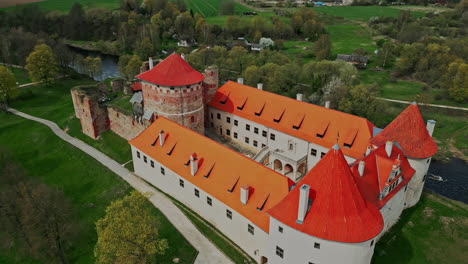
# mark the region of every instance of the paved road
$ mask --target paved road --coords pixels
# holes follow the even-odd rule
[[[162,212],[177,229],[193,246],[199,253],[195,262],[198,264],[225,264],[233,262],[227,257],[202,234],[182,212],[179,208],[174,205],[165,195],[161,193],[134,174],[106,155],[96,149],[77,139],[70,136],[59,128],[57,124],[48,120],[39,118],[23,113],[11,108],[6,109],[12,113],[21,117],[41,123],[47,126],[59,137],[63,140],[73,145],[94,158],[129,183],[135,189],[142,193],[147,194],[150,202]]]
[[[432,104],[418,103],[418,105],[420,105],[434,107],[449,109],[453,109],[457,110],[468,111],[468,108],[452,106],[442,105]],[[410,104],[414,102],[391,99],[376,97],[379,101],[380,100],[386,101],[399,103],[406,104]]]

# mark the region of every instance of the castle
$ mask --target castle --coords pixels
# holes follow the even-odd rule
[[[133,85],[135,92],[132,98],[134,109],[133,117],[118,118],[107,113],[105,122],[91,117],[97,112],[85,109],[89,98],[72,91],[75,110],[85,133],[96,136],[85,129],[96,126],[91,122],[104,122],[107,127],[130,139],[133,162],[136,174],[189,207],[220,230],[259,263],[370,263],[377,240],[396,223],[404,209],[415,205],[420,199],[431,158],[438,150],[432,138],[435,122],[430,120],[425,124],[416,104],[412,104],[383,129],[379,129],[366,119],[330,109],[328,104],[323,107],[303,102],[300,93],[295,100],[264,91],[260,83],[256,88],[243,85],[240,78],[237,83],[230,81],[218,88],[217,70],[212,66],[202,74],[195,71],[180,55],[172,54],[153,68],[150,59],[150,70],[136,76],[142,82]],[[206,128],[256,154],[250,158],[204,136]],[[124,119],[131,134],[114,128],[113,121],[124,127]]]

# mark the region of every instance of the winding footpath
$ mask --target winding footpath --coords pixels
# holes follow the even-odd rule
[[[199,231],[179,208],[175,205],[163,194],[134,174],[106,155],[82,141],[72,137],[60,129],[60,127],[54,122],[29,115],[8,107],[8,111],[18,116],[37,122],[41,123],[49,127],[57,136],[81,150],[95,159],[108,168],[127,182],[135,189],[147,196],[151,203],[161,211],[175,227],[190,243],[199,253],[194,263],[199,264],[223,264],[234,263],[226,256]]]

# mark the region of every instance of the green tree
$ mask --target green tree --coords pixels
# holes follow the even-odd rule
[[[83,61],[83,65],[89,77],[93,78],[93,79],[97,76],[101,75],[102,73],[102,62],[100,58],[98,57],[93,57],[87,56]]]
[[[2,102],[6,105],[19,94],[19,90],[16,83],[16,79],[13,73],[7,68],[3,66],[0,66],[0,98]]]
[[[245,69],[244,76],[245,80],[247,85],[254,86],[261,82],[262,76],[262,72],[258,66],[252,65]]]
[[[346,95],[342,97],[338,106],[338,110],[340,110],[352,114],[371,119],[379,110],[379,105],[375,98],[378,92],[377,86],[372,85],[357,85],[351,87]]]
[[[193,39],[195,34],[194,29],[195,23],[189,12],[184,12],[177,16],[177,17],[175,21],[175,27],[179,40],[187,40],[189,41]]]
[[[140,69],[142,65],[143,62],[142,61],[139,57],[135,55],[136,56],[132,56],[125,68],[125,73],[128,79],[132,79],[137,75],[140,73]]]
[[[395,51],[395,46],[393,43],[389,42],[385,42],[382,47],[379,51],[376,62],[379,66],[384,67],[386,66],[390,59],[391,60],[393,58]]]
[[[35,46],[33,52],[27,57],[26,62],[26,68],[29,72],[30,77],[33,82],[43,82],[48,86],[55,78],[56,80],[59,71],[56,57],[51,48],[45,44],[40,44]]]
[[[314,49],[316,58],[319,60],[327,59],[331,57],[331,42],[328,35],[324,34],[325,35],[321,35],[317,42],[315,44]]]
[[[450,97],[454,100],[458,102],[466,102],[468,99],[468,64],[459,62],[450,63],[448,73],[450,77],[450,88],[448,89]]]
[[[148,38],[144,38],[140,43],[137,53],[142,58],[149,58],[153,53],[153,45],[150,39]]]
[[[220,11],[221,15],[234,15],[235,7],[234,1],[232,0],[224,0],[221,2],[221,6]]]
[[[145,197],[136,191],[134,191],[129,195],[125,196],[124,198],[113,202],[106,210],[105,216],[96,223],[96,227],[98,239],[94,252],[97,263],[149,263],[156,254],[163,255],[169,246],[167,240],[159,238],[159,233],[158,228],[159,224],[156,218],[147,210],[148,202]]]

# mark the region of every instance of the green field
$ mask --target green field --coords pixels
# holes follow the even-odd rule
[[[398,17],[401,11],[401,10],[392,7],[382,6],[325,6],[323,7],[316,7],[312,9],[318,13],[329,15],[333,16],[344,17],[345,19],[354,20],[362,22],[368,22],[371,17],[379,16],[394,17]],[[417,11],[412,11],[412,15],[417,17],[424,16],[425,12]]]
[[[187,9],[191,10],[196,13],[200,13],[202,16],[206,17],[210,17],[219,16],[220,14],[220,9],[222,0],[184,0],[185,3],[187,7]],[[253,10],[247,7],[236,2],[235,5],[235,12],[236,14],[240,14],[244,12],[248,12]]]
[[[96,236],[94,223],[104,215],[104,211],[111,201],[121,197],[131,190],[130,186],[95,160],[74,147],[58,138],[48,127],[13,115],[0,112],[0,148],[12,154],[12,158],[24,168],[28,176],[46,184],[57,187],[63,191],[66,197],[70,199],[79,216],[80,232],[79,238],[72,242],[73,248],[67,253],[70,263],[94,263],[93,250],[96,240]],[[151,210],[161,221],[160,235],[168,239],[170,247],[166,255],[157,258],[158,263],[170,263],[175,256],[181,258],[181,263],[191,263],[196,254],[195,250],[168,221],[158,210],[151,206]],[[2,249],[0,256],[0,263],[37,263],[17,253],[16,248],[12,248],[8,250]]]
[[[326,26],[326,30],[330,37],[332,44],[332,49],[333,59],[338,54],[350,54],[355,50],[359,48],[363,48],[370,53],[371,55],[376,48],[369,29],[365,27],[357,25],[329,25],[331,26]]]
[[[23,84],[31,83],[31,81],[28,74],[27,70],[19,68],[8,67],[13,73],[15,76],[16,80],[20,85]]]
[[[454,201],[428,193],[424,193],[419,203],[414,207],[404,211],[398,223],[387,233],[383,236],[376,246],[372,262],[374,264],[394,264],[398,263],[413,264],[441,264],[466,263],[466,252],[468,252],[468,245],[466,242],[468,239],[468,206],[463,203]]]

